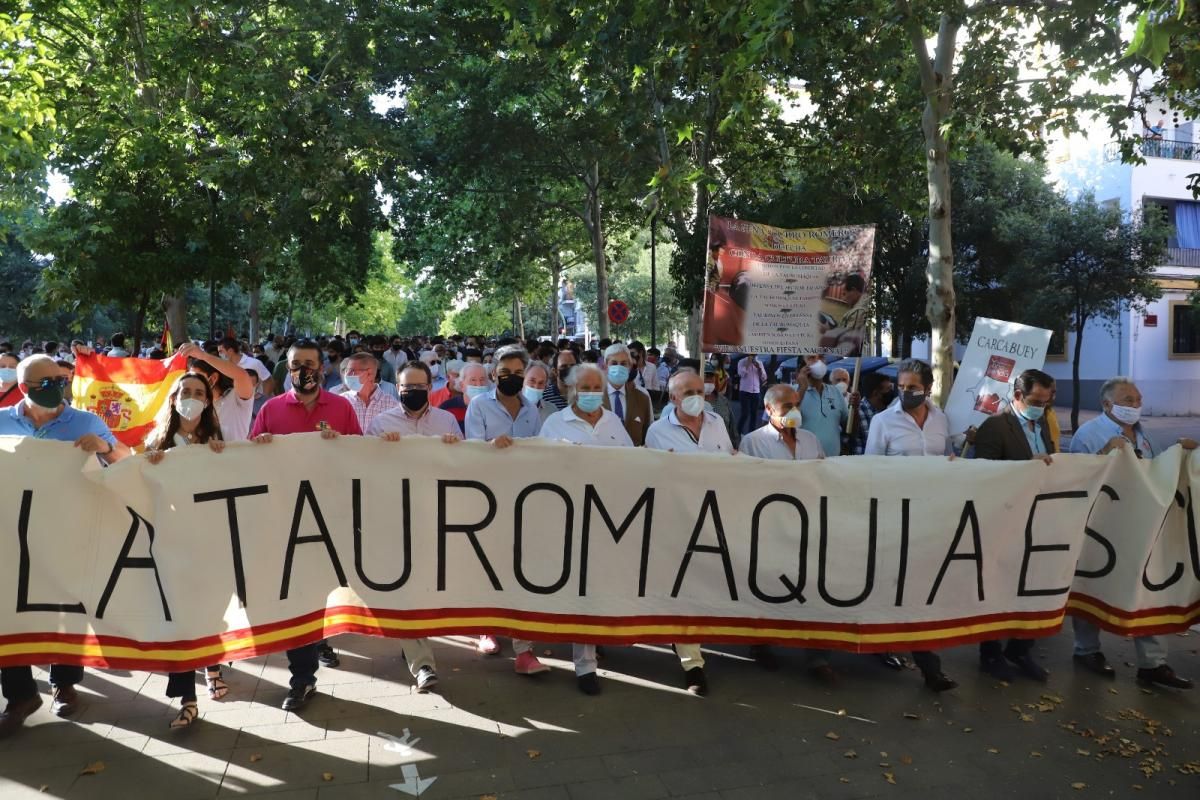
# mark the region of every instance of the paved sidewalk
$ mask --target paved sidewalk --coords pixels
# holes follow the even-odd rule
[[[783,670],[764,673],[740,647],[715,647],[709,657],[710,697],[694,698],[682,691],[679,663],[665,647],[609,648],[601,668],[603,695],[588,698],[576,690],[568,645],[550,645],[552,673],[532,678],[513,675],[510,656],[480,658],[465,637],[436,640],[442,694],[417,695],[393,641],[351,636],[335,638],[343,666],[319,671],[320,693],[300,715],[279,710],[288,672],[282,654],[227,667],[232,693],[221,703],[200,699],[203,719],[188,731],[169,732],[173,708],[163,696],[165,676],[89,670],[81,691],[86,704],[73,722],[51,717],[45,705],[22,734],[0,743],[0,797],[135,798],[185,799],[268,794],[280,800],[407,797],[454,798],[746,800],[753,798],[976,798],[1139,797],[1195,799],[1200,795],[1200,691],[1144,690],[1133,682],[1132,643],[1105,636],[1106,651],[1120,674],[1114,682],[1072,668],[1069,634],[1059,634],[1036,648],[1053,675],[1047,687],[1022,680],[1006,688],[979,673],[974,647],[945,652],[946,668],[963,686],[941,698],[925,690],[916,672],[893,673],[871,656],[836,654],[833,662],[843,675],[839,688],[826,690],[805,676],[802,653],[780,650]],[[1200,679],[1200,631],[1170,638],[1172,663],[1180,673]]]

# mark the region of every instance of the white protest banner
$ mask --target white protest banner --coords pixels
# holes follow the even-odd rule
[[[861,355],[866,332],[875,229],[874,225],[787,229],[736,219],[709,217],[709,252],[701,341],[703,351],[772,354],[827,353],[850,357]]]
[[[1128,454],[1056,457],[1054,464],[848,456],[817,462],[763,461],[742,456],[692,455],[519,440],[507,449],[411,436],[400,441],[302,434],[263,444],[235,443],[218,455],[202,447],[175,449],[157,466],[140,457],[80,474],[86,457],[68,444],[27,438],[0,440],[0,592],[0,665],[53,662],[154,670],[186,669],[293,647],[341,632],[400,637],[489,632],[546,641],[643,642],[766,642],[867,651],[925,649],[1009,636],[1046,636],[1059,628],[1065,612],[1085,614],[1110,629],[1136,634],[1181,630],[1200,617],[1200,570],[1192,488],[1200,476],[1178,446],[1145,463]]]
[[[1044,365],[1052,331],[1009,322],[982,317],[977,318],[945,408],[952,433],[961,433],[971,426],[978,426],[988,417],[998,412],[1011,401],[1013,385],[1017,376],[1027,369],[1041,369]]]

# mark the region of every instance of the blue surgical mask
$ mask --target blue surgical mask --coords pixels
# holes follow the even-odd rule
[[[614,364],[609,366],[607,371],[608,377],[611,383],[616,386],[624,385],[628,381],[629,373],[629,368],[623,365]]]
[[[522,387],[522,393],[525,399],[531,404],[536,405],[541,402],[544,390],[529,386]]]
[[[1035,422],[1043,418],[1045,409],[1041,407],[1036,407],[1025,404],[1023,406],[1018,412],[1024,419],[1031,422]]]
[[[475,398],[488,393],[491,387],[486,386],[467,386],[465,389],[465,393],[468,403]]]
[[[357,392],[361,390],[363,385],[361,380],[358,376],[347,374],[343,381],[346,388],[354,392]]]
[[[14,383],[17,379],[17,372],[16,368],[0,368],[0,383]]]
[[[579,392],[577,396],[577,404],[580,410],[586,413],[593,413],[602,406],[604,392]]]

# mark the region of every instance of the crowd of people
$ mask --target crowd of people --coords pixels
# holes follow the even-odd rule
[[[856,392],[846,369],[830,369],[820,356],[805,356],[788,369],[775,357],[714,355],[704,360],[684,358],[670,343],[663,351],[639,343],[602,340],[591,350],[575,342],[455,337],[365,336],[351,330],[348,335],[299,339],[273,335],[249,346],[233,337],[180,345],[188,371],[175,382],[140,456],[157,465],[176,447],[202,445],[219,454],[228,442],[251,440],[268,447],[274,437],[318,430],[324,439],[364,435],[395,442],[408,435],[438,436],[449,446],[464,439],[485,441],[500,449],[532,436],[593,446],[642,447],[675,453],[704,452],[792,461],[843,455],[956,456],[1003,460],[1052,460],[1062,444],[1053,415],[1054,379],[1037,369],[1017,377],[1010,404],[975,430],[955,432],[931,397],[933,374],[928,364],[911,358],[897,364],[895,381],[882,372],[863,375]],[[70,380],[76,355],[95,352],[129,358],[125,337],[115,333],[107,342],[0,345],[0,434],[64,440],[110,464],[135,453],[114,437],[98,416],[72,406]],[[1102,414],[1073,432],[1069,452],[1101,454],[1126,446],[1139,458],[1153,458],[1161,451],[1140,423],[1141,396],[1132,380],[1116,375],[1101,388]],[[1048,673],[1033,655],[1030,640],[986,641],[979,646],[980,670],[996,679],[1047,681]],[[339,666],[337,651],[324,641],[286,651],[292,680],[282,707],[299,710],[314,695],[318,668]],[[31,667],[5,667],[0,674],[7,707],[0,719],[0,737],[13,734],[42,703]],[[1180,689],[1193,688],[1168,665],[1165,637],[1137,638],[1137,680]],[[78,708],[82,667],[53,664],[49,676],[53,713],[69,717]],[[1101,650],[1098,628],[1075,618],[1075,661],[1081,667],[1108,678],[1116,674]],[[435,655],[428,639],[399,641],[418,691],[431,691],[438,683]],[[189,728],[199,716],[194,673],[171,673],[166,694],[181,701],[172,728]],[[701,643],[676,643],[683,684],[694,695],[709,691]],[[598,695],[597,646],[581,641],[572,651],[579,690]],[[930,690],[941,692],[956,688],[934,651],[910,654]],[[512,640],[514,672],[524,676],[546,672],[530,641]],[[839,680],[826,651],[809,650],[806,668],[823,685]],[[219,664],[204,670],[210,699],[221,700],[229,691]],[[763,669],[778,669],[777,657],[766,644],[750,648],[754,659]],[[503,648],[497,636],[483,632],[476,641],[480,654],[497,656]],[[903,654],[882,654],[883,663],[899,671],[908,665]],[[163,359],[167,354],[149,347],[139,356]]]

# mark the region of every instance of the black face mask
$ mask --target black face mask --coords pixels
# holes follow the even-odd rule
[[[901,393],[901,405],[904,410],[913,410],[924,404],[927,394],[924,392],[905,391]]]
[[[399,352],[402,348],[400,344],[396,343],[391,345],[391,350]]]
[[[560,380],[565,381],[568,377],[574,365],[572,363],[567,365],[563,365],[558,368],[558,376]]]
[[[372,354],[378,359],[382,359],[385,351],[383,350],[371,350]]]
[[[500,393],[506,396],[511,397],[518,395],[521,391],[524,384],[524,376],[520,375],[506,375],[498,379],[497,383],[497,387]]]
[[[400,400],[404,407],[410,411],[418,411],[427,405],[428,401],[428,389],[408,389],[399,392]]]
[[[294,388],[299,392],[303,394],[307,394],[316,390],[319,386],[317,376],[317,370],[306,367],[292,371]]]

